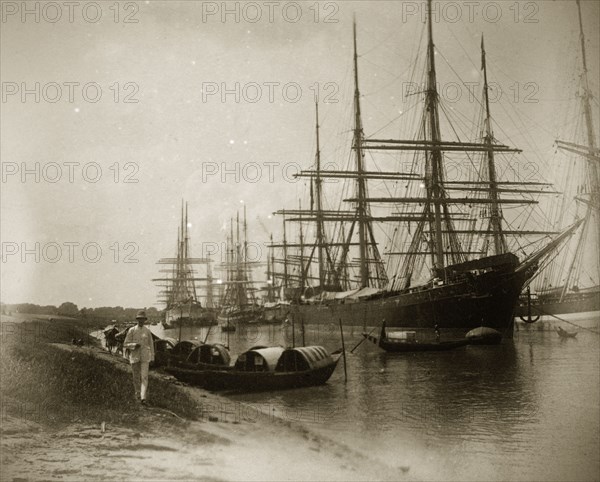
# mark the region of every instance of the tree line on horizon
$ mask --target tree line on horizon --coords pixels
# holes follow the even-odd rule
[[[140,308],[124,308],[120,306],[112,307],[83,308],[79,309],[75,303],[69,302],[63,302],[59,307],[52,305],[40,305],[29,303],[10,304],[0,303],[1,313],[5,315],[11,315],[17,313],[37,315],[50,315],[74,317],[88,319],[115,320],[119,322],[133,321]],[[161,312],[154,307],[145,308],[147,316],[150,321],[159,321],[161,318]]]

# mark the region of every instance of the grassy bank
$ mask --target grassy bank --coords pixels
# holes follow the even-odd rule
[[[321,436],[294,422],[251,410],[238,415],[230,413],[231,402],[224,398],[196,388],[178,385],[161,373],[153,374],[150,383],[150,408],[144,407],[134,400],[130,369],[124,360],[94,346],[76,347],[70,342],[73,338],[87,340],[87,332],[97,328],[77,320],[39,320],[21,325],[3,318],[0,345],[0,383],[3,423],[0,429],[0,480],[57,480],[78,482],[82,480],[212,480],[227,481],[330,480],[334,481],[407,480],[408,467],[391,467],[381,460],[374,460],[334,440]]]
[[[40,320],[15,324],[2,323],[2,340],[0,359],[0,391],[5,409],[10,414],[17,416],[36,416],[38,422],[55,423],[66,423],[85,420],[90,423],[105,421],[132,424],[138,421],[142,410],[134,395],[129,368],[116,366],[114,362],[96,356],[97,351],[89,347],[99,344],[89,333],[97,328],[88,322],[77,320]],[[151,405],[171,410],[183,418],[194,419],[199,410],[196,402],[168,381],[153,379],[151,381]],[[71,345],[73,338],[83,340],[87,347],[65,350],[54,344]]]

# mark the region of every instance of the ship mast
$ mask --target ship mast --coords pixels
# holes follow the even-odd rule
[[[586,121],[588,147],[593,151],[597,149],[591,109],[591,101],[592,95],[589,86],[584,34],[581,11],[580,0],[577,0],[578,13],[579,17],[580,35],[582,54],[583,73],[582,73],[584,88],[584,94],[582,98],[584,109],[584,113]],[[587,161],[593,175],[593,187],[597,189],[598,187],[598,173],[597,166],[590,160]],[[598,195],[597,191],[591,194]]]
[[[315,104],[316,112],[316,169],[315,186],[316,208],[316,220],[318,264],[319,287],[324,290],[325,284],[324,250],[325,245],[324,232],[322,204],[322,182],[320,174],[321,166],[320,148],[319,127],[319,119],[318,100]]]
[[[494,138],[491,123],[491,117],[489,103],[489,90],[487,74],[486,55],[484,45],[484,40],[482,35],[481,45],[482,63],[482,68],[484,76],[484,89],[483,89],[485,105],[485,128],[484,143],[490,147],[487,153],[487,161],[489,184],[489,197],[491,201],[490,208],[490,228],[493,237],[495,254],[502,254],[508,251],[505,237],[502,231],[502,215],[499,207],[498,198],[498,187],[494,157],[493,142]]]
[[[305,273],[304,254],[304,241],[302,221],[299,224],[299,248],[300,248],[299,252],[300,272],[300,287],[303,292],[306,286],[306,282],[308,274],[309,273]],[[299,208],[300,212],[302,211],[301,200],[299,200]],[[306,269],[308,272],[309,264],[307,264]]]
[[[286,229],[286,225],[285,214],[283,220],[283,285],[284,289],[288,287],[288,257],[287,242]]]
[[[427,197],[433,202],[434,212],[433,223],[430,219],[430,229],[433,234],[432,258],[433,266],[439,270],[445,267],[444,258],[442,227],[442,208],[441,201],[443,197],[442,184],[442,157],[440,149],[433,149],[427,153],[429,167],[426,181]],[[433,145],[439,144],[441,140],[439,122],[438,99],[432,24],[432,0],[428,0],[428,65],[427,86],[425,98],[425,107],[428,114],[430,137]]]
[[[207,264],[207,280],[206,303],[206,308],[214,308],[213,280],[211,262],[213,261],[208,257]]]
[[[354,53],[353,57],[354,67],[354,83],[355,87],[354,96],[354,139],[353,146],[356,156],[357,211],[358,223],[359,249],[360,275],[360,288],[368,286],[369,282],[369,272],[367,246],[367,205],[365,201],[366,195],[366,190],[364,174],[364,156],[362,148],[363,131],[362,127],[360,103],[360,95],[358,79],[358,64],[356,30],[356,22],[354,18],[353,23],[353,43]]]

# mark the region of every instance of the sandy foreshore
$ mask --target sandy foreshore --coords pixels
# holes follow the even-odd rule
[[[151,376],[151,390],[160,387],[164,398],[164,386],[174,391],[196,409],[193,417],[178,414],[151,401],[150,407],[127,404],[122,415],[108,422],[101,420],[102,406],[79,406],[75,413],[58,423],[52,420],[52,408],[34,409],[39,405],[28,403],[2,389],[3,413],[2,412],[0,480],[214,480],[412,480],[410,467],[390,467],[331,439],[318,435],[300,423],[282,419],[271,413],[265,413],[218,395],[193,387],[183,385],[162,372],[152,371]],[[115,376],[126,377],[130,374],[128,364],[120,357],[109,354],[97,346],[77,347],[64,343],[50,343],[48,348],[75,361],[82,357],[115,372]]]

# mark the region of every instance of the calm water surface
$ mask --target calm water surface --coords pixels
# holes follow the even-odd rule
[[[249,394],[227,394],[231,400],[249,403],[254,411],[271,412],[288,419],[299,421],[324,434],[396,467],[408,466],[412,475],[426,479],[457,480],[600,480],[600,336],[580,329],[576,339],[562,339],[553,331],[534,330],[517,332],[514,339],[497,346],[471,346],[448,352],[433,353],[387,354],[366,342],[347,358],[348,382],[344,383],[343,362],[325,386],[277,392]],[[291,328],[262,327],[258,330],[230,335],[229,343],[233,357],[253,345],[291,344]],[[306,329],[305,344],[321,344],[332,350],[341,347],[339,331],[331,327],[326,330]],[[360,328],[353,331],[349,328],[344,331],[347,349],[353,347],[360,339]],[[183,330],[182,337],[204,339],[206,329],[187,329]],[[227,342],[226,336],[214,329],[207,340],[214,342]],[[588,318],[577,322],[598,331],[598,319]],[[169,330],[165,335],[177,337],[178,331]],[[301,344],[301,336],[296,333],[296,343]],[[562,324],[565,329],[574,330],[573,326]],[[246,415],[252,419],[252,409]]]

